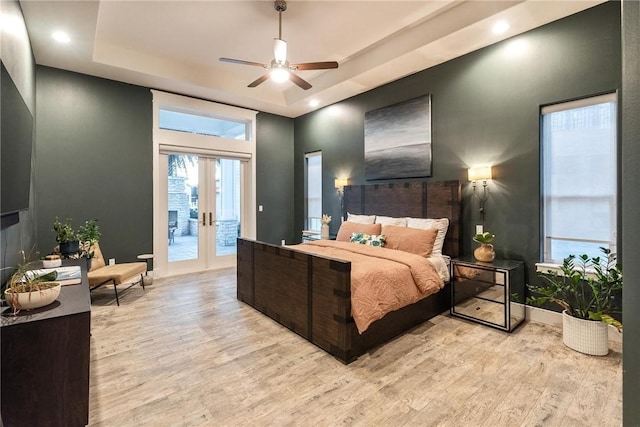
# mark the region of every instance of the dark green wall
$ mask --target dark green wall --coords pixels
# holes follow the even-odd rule
[[[148,88],[136,86],[47,67],[37,67],[37,110],[39,115],[36,127],[36,156],[38,212],[38,246],[42,254],[50,252],[55,244],[55,235],[51,230],[54,216],[71,217],[76,228],[86,219],[98,218],[102,233],[101,248],[107,258],[115,257],[118,262],[135,260],[137,254],[152,252],[152,95]],[[257,115],[257,204],[264,205],[264,211],[257,213],[257,237],[264,241],[278,244],[283,239],[292,242],[293,235],[293,119],[264,113]]]
[[[542,105],[619,89],[621,85],[620,4],[613,1],[402,79],[296,119],[295,124],[295,180],[296,232],[301,231],[304,212],[304,152],[323,151],[323,211],[339,217],[339,205],[333,186],[333,178],[345,172],[353,184],[365,184],[363,165],[364,112],[426,94],[432,94],[433,180],[460,179],[463,184],[463,252],[469,254],[474,247],[471,239],[475,224],[481,223],[466,177],[468,167],[475,164],[494,163],[494,179],[490,185],[491,194],[486,206],[485,228],[498,236],[495,243],[498,256],[526,261],[530,276],[534,263],[539,261],[540,219],[539,109]],[[333,233],[338,229],[339,221],[331,222]],[[512,52],[517,43],[522,47],[516,55]]]
[[[293,120],[285,117],[260,112],[257,116],[257,133],[256,196],[256,210],[259,204],[263,206],[263,212],[256,212],[257,224],[257,239],[278,245],[284,239],[289,243],[293,242],[294,237],[293,230],[294,215],[293,194],[293,164],[294,160],[293,149]]]
[[[36,130],[37,228],[38,243],[41,253],[49,252],[55,244],[55,235],[51,230],[54,216],[71,217],[76,228],[87,219],[97,218],[102,232],[101,248],[106,258],[115,257],[118,262],[134,261],[138,254],[152,252],[152,97],[149,89],[46,67],[38,66],[36,70],[37,112]]]
[[[638,213],[640,209],[640,170],[638,166],[640,160],[640,3],[635,0],[625,0],[622,7],[623,17],[623,36],[622,40],[623,52],[622,129],[623,178],[622,183],[622,227],[624,280],[623,299],[624,321],[623,360],[624,369],[623,384],[623,425],[628,426],[640,426],[640,380],[640,366],[638,362],[640,358],[640,289],[640,264],[637,259],[640,252],[640,224]]]

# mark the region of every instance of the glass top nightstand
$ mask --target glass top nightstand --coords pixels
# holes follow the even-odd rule
[[[451,269],[452,287],[451,285],[452,299],[451,315],[469,320],[509,332],[513,331],[525,318],[525,308],[524,263],[519,261],[497,259],[491,262],[481,262],[472,257],[460,257],[452,260]]]

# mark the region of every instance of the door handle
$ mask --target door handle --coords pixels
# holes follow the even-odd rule
[[[205,226],[206,226],[206,214],[207,213],[203,212],[203,221],[202,225]]]
[[[210,226],[213,225],[212,214],[212,212],[209,212],[209,224]]]

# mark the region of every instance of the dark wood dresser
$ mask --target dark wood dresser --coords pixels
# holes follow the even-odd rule
[[[1,340],[0,394],[1,406],[1,423],[4,427],[49,426],[75,427],[88,425],[88,418],[91,309],[85,259],[77,261],[65,261],[65,265],[80,265],[82,270],[82,284],[63,286],[56,302],[49,306],[34,310],[21,312],[16,316],[12,316],[10,307],[2,307],[0,336]]]

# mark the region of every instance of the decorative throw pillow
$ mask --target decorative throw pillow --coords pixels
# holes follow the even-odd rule
[[[392,225],[396,226],[405,227],[407,226],[407,218],[405,217],[399,218],[383,216],[376,216],[375,223],[383,225]]]
[[[379,224],[364,224],[353,222],[347,221],[342,223],[339,230],[337,235],[336,240],[339,241],[349,242],[352,234],[355,233],[362,233],[375,235],[381,233],[382,226]]]
[[[438,230],[434,228],[426,230],[406,227],[401,227],[390,225],[384,225],[381,232],[386,236],[386,248],[399,250],[419,255],[425,257],[432,255],[435,241],[437,237]]]
[[[373,235],[362,233],[352,233],[350,241],[354,243],[362,244],[371,246],[382,247],[385,245],[386,238],[384,234],[380,235]]]
[[[449,224],[448,218],[435,219],[425,218],[407,218],[407,227],[421,229],[437,229],[438,232],[432,253],[432,255],[442,256],[442,249],[444,244],[445,238]]]
[[[376,217],[375,215],[359,215],[355,214],[347,213],[347,221],[352,222],[354,222],[364,224],[374,224]]]

